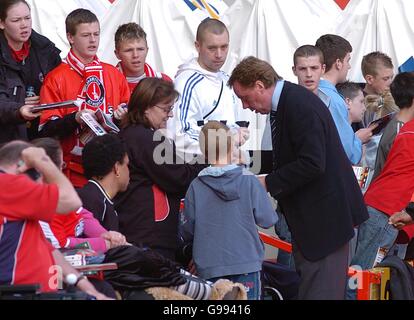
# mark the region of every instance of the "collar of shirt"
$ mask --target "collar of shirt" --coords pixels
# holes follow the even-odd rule
[[[328,80],[321,78],[319,84],[319,88],[326,88],[337,92],[336,86]]]
[[[281,94],[284,84],[285,81],[284,80],[280,80],[278,81],[277,81],[276,85],[272,98],[272,111],[276,112],[277,110]]]

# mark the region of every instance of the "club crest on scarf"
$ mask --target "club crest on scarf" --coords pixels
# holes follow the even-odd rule
[[[80,87],[78,97],[84,101],[80,109],[86,109],[95,110],[100,109],[107,114],[112,114],[112,110],[110,110],[106,104],[105,93],[105,88],[103,76],[103,68],[99,60],[96,56],[93,61],[87,65],[84,65],[76,56],[72,50],[70,50],[64,62],[68,63],[82,78],[82,82]]]
[[[104,103],[105,95],[105,90],[103,85],[99,78],[95,76],[91,76],[86,79],[85,88],[85,101],[86,105],[98,108]]]

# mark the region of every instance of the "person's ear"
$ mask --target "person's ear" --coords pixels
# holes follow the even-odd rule
[[[113,169],[115,175],[118,179],[120,176],[120,163],[117,161],[114,166]]]
[[[5,29],[5,26],[3,20],[0,19],[0,29],[3,30]]]
[[[292,66],[292,71],[295,76],[297,76],[296,69],[296,67],[294,66]]]
[[[201,45],[199,41],[195,41],[195,47],[198,53],[200,53],[200,49]]]
[[[341,70],[343,65],[343,63],[340,59],[336,59],[335,64],[335,66],[337,70]]]
[[[373,83],[374,79],[375,78],[371,75],[367,74],[365,77],[366,83],[370,85]]]
[[[260,90],[264,90],[265,88],[265,86],[263,82],[259,80],[258,79],[255,83],[255,87]]]
[[[346,106],[347,104],[347,108],[349,111],[352,103],[352,100],[351,99],[346,97],[345,100]]]
[[[115,49],[114,52],[115,55],[118,60],[122,60],[121,59],[119,55],[119,50],[117,49]]]
[[[67,34],[67,39],[71,47],[73,45],[74,41],[74,36],[72,34],[68,33]]]
[[[322,64],[321,68],[322,70],[322,74],[324,74],[326,70],[326,64]]]

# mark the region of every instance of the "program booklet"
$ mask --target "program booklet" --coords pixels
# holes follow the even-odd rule
[[[374,120],[369,123],[368,127],[375,124],[379,124],[378,125],[372,132],[373,135],[375,135],[381,132],[386,126],[394,116],[396,112],[392,112],[378,119]]]
[[[368,186],[368,181],[369,183],[371,179],[374,171],[368,167],[356,166],[352,166],[354,173],[357,179],[359,185],[363,193],[365,192]]]
[[[86,125],[86,126],[82,131],[80,135],[80,140],[83,144],[87,144],[90,140],[94,138],[94,136],[100,136],[104,135],[108,133],[119,133],[120,129],[113,123],[109,116],[105,115],[99,108],[95,113],[95,117],[89,113],[82,113],[81,118]]]

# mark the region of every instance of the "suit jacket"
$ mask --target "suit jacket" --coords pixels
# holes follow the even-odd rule
[[[294,240],[306,260],[317,261],[334,252],[349,241],[354,235],[353,227],[359,225],[368,218],[367,210],[358,184],[351,165],[342,146],[335,124],[328,109],[318,97],[308,90],[302,87],[285,81],[280,99],[276,117],[275,166],[272,173],[266,177],[266,182],[270,193],[278,202],[285,216]]]

